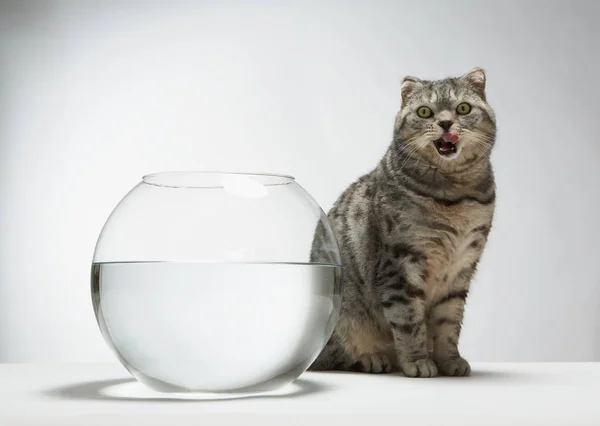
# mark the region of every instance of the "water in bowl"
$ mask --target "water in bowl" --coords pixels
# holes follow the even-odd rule
[[[138,379],[156,390],[172,392],[242,392],[274,389],[295,379],[315,359],[334,326],[341,301],[340,290],[340,268],[332,265],[272,263],[191,263],[169,262],[130,262],[126,263],[95,263],[92,268],[92,297],[99,325],[105,338],[130,372]]]

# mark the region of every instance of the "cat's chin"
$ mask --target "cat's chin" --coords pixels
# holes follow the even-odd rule
[[[442,162],[449,162],[457,160],[457,159],[459,155],[458,153],[453,153],[449,155],[445,155],[441,156],[442,160]]]

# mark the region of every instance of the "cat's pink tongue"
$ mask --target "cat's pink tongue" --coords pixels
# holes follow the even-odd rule
[[[446,132],[442,134],[442,139],[447,143],[455,144],[458,142],[459,138],[459,136],[455,133],[450,132]]]

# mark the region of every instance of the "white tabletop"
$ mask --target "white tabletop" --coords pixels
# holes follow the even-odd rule
[[[368,419],[359,415],[384,416],[395,425],[408,426],[432,425],[491,426],[495,425],[554,426],[600,426],[600,363],[475,363],[473,367],[473,375],[468,378],[409,379],[398,375],[371,375],[352,373],[306,373],[294,384],[275,394],[224,400],[182,400],[148,390],[136,381],[118,364],[0,364],[0,426],[30,425],[135,425],[242,424],[279,425],[356,424]]]

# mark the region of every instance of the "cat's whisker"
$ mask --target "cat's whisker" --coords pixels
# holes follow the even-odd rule
[[[407,163],[409,160],[414,158],[413,156],[419,148],[418,143],[417,145],[418,139],[414,138],[410,138],[406,143],[406,147],[410,148],[403,163],[401,165],[398,171],[402,171],[404,167]]]
[[[419,149],[423,149],[429,142],[428,140],[422,140],[424,141],[420,144]],[[413,171],[416,171],[422,156],[419,156],[419,157],[416,163],[413,167]]]

